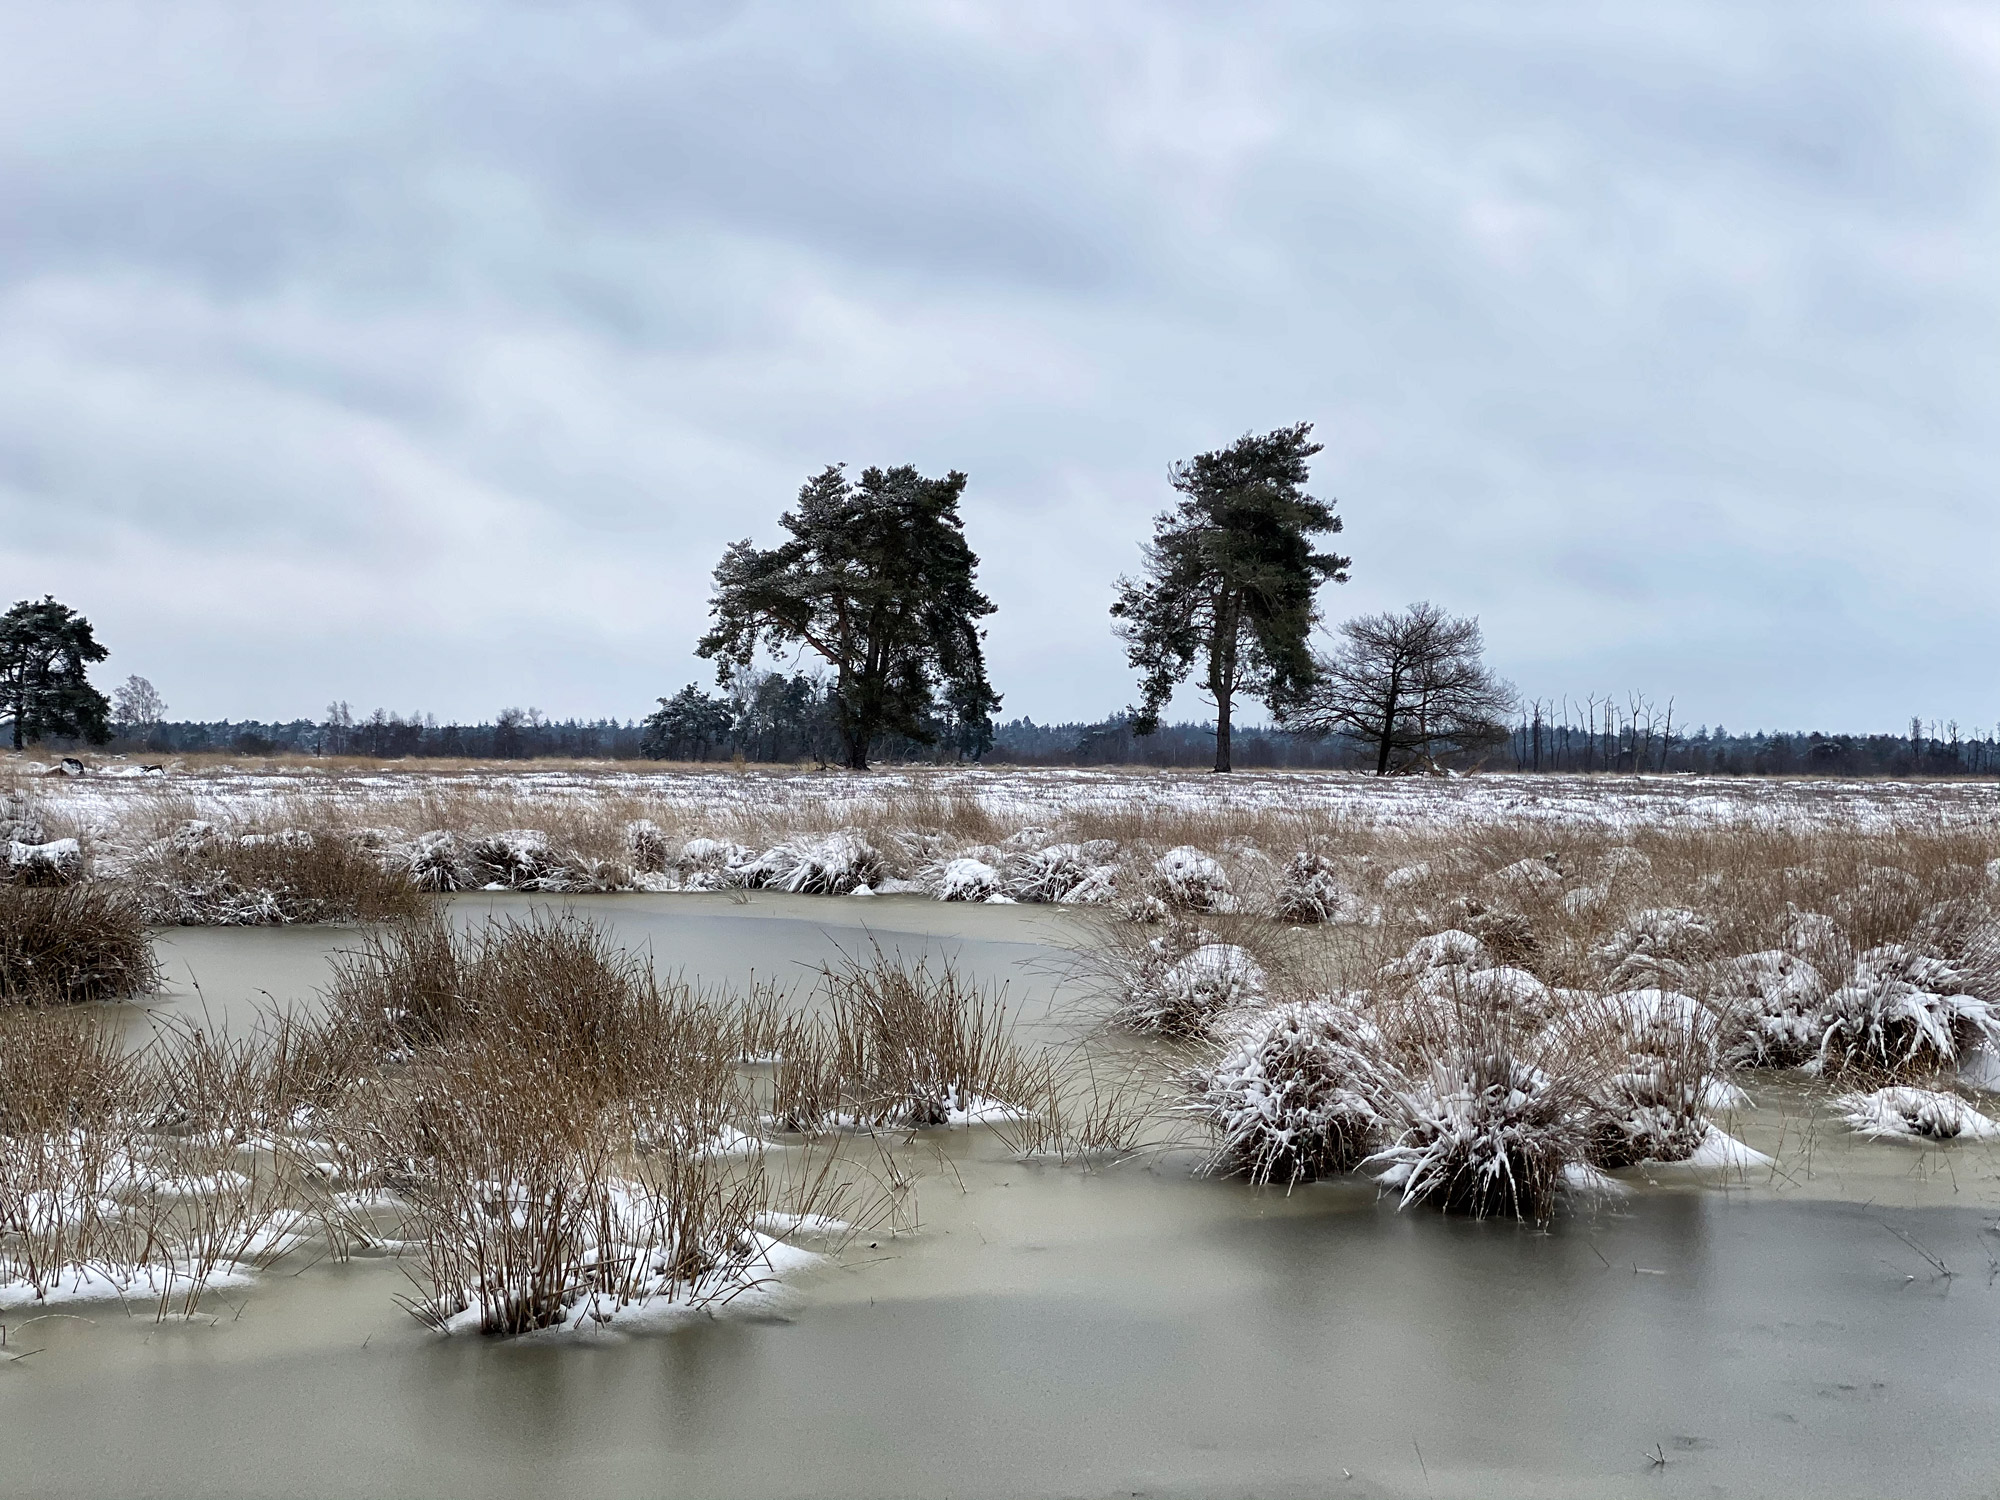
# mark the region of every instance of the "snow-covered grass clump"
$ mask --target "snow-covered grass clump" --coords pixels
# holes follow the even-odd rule
[[[1543,892],[1560,889],[1563,884],[1563,875],[1554,857],[1546,855],[1521,859],[1496,871],[1490,878],[1496,886],[1518,891]]]
[[[1115,898],[1117,891],[1116,845],[1110,841],[1058,842],[1019,851],[1007,858],[1004,887],[1017,901],[1063,904],[1099,904]]]
[[[83,877],[85,864],[81,842],[74,837],[36,843],[13,840],[6,845],[5,875],[10,881],[20,884],[54,886],[71,884]]]
[[[546,834],[539,829],[512,829],[489,834],[473,841],[464,853],[474,886],[492,889],[534,890],[548,888],[549,883],[559,883],[566,873],[556,855]]]
[[[1585,1158],[1591,1116],[1583,1097],[1561,1075],[1535,1065],[1504,1045],[1485,1045],[1471,1039],[1433,1059],[1420,1077],[1396,1095],[1394,1142],[1370,1158],[1384,1186],[1398,1191],[1403,1205],[1423,1203],[1477,1217],[1508,1216],[1540,1223],[1551,1217],[1559,1188]]]
[[[1711,1126],[1705,1112],[1716,1095],[1720,1066],[1713,1013],[1686,995],[1649,988],[1607,997],[1596,1026],[1598,1054],[1606,1065],[1601,1076],[1586,1083],[1594,1117],[1588,1158],[1595,1167],[1613,1169],[1648,1162],[1670,1163],[1690,1159],[1707,1139]]]
[[[1491,966],[1492,959],[1484,944],[1472,933],[1449,928],[1417,939],[1402,956],[1385,964],[1382,969],[1383,977],[1391,979],[1417,979],[1438,970],[1455,969],[1475,970]]]
[[[1712,991],[1730,1035],[1726,1058],[1732,1065],[1747,1067],[1801,1067],[1818,1057],[1827,1022],[1822,1018],[1827,986],[1819,969],[1807,959],[1780,948],[1745,954],[1725,962],[1712,975]]]
[[[831,1130],[936,1127],[1015,1119],[1049,1083],[1013,1042],[1005,1004],[949,966],[909,961],[877,951],[868,962],[851,960],[821,972],[817,1006],[782,1023],[773,1041],[772,1123],[782,1131],[812,1135]]]
[[[743,885],[797,894],[847,895],[864,886],[873,887],[884,875],[882,855],[865,839],[855,832],[844,830],[818,837],[801,837],[774,845],[755,859],[735,869]]]
[[[1344,878],[1337,863],[1325,856],[1311,851],[1296,854],[1284,869],[1277,896],[1275,915],[1282,920],[1305,924],[1366,922],[1379,915]]]
[[[1001,893],[1001,876],[994,866],[976,858],[962,857],[946,861],[936,876],[936,895],[942,901],[981,902],[992,900]]]
[[[2000,1039],[2000,1007],[1993,998],[1991,967],[1975,977],[1968,966],[1900,944],[1885,944],[1858,955],[1848,980],[1826,997],[1820,1061],[1828,1071],[1850,1069],[1888,1073],[1919,1073],[1951,1069],[1979,1042]],[[1968,993],[1977,986],[1984,994]]]
[[[2000,1139],[2000,1125],[1954,1094],[1906,1086],[1889,1086],[1871,1093],[1842,1095],[1832,1100],[1832,1106],[1856,1132],[1872,1137],[1895,1137],[1935,1141]]]
[[[758,1085],[741,1067],[749,1040],[768,1031],[769,1003],[737,1002],[658,982],[647,960],[615,949],[574,915],[549,915],[462,932],[437,915],[369,933],[341,959],[324,1014],[272,1017],[247,1039],[191,1028],[168,1031],[135,1052],[101,1013],[73,1010],[0,1014],[0,1304],[146,1294],[162,1312],[193,1313],[208,1288],[237,1282],[310,1240],[338,1259],[358,1244],[397,1244],[421,1289],[410,1308],[431,1327],[498,1334],[657,1321],[747,1290],[804,1262],[769,1227],[842,1224],[852,1176],[825,1163],[802,1173],[767,1174]],[[865,1044],[871,1078],[900,1080],[901,1117],[992,1107],[975,1093],[1012,1077],[989,1028],[944,1051],[901,1013]],[[835,1071],[845,1078],[855,1053],[844,1033]],[[65,898],[88,886],[18,894]]]
[[[420,835],[411,842],[407,858],[407,871],[411,884],[420,891],[432,894],[446,894],[466,889],[473,879],[468,863],[461,853],[456,836],[448,830],[434,830]]]
[[[1218,940],[1210,930],[1175,920],[1164,925],[1126,965],[1113,1019],[1134,1030],[1170,1036],[1195,1036],[1204,1033],[1212,1021],[1227,1012],[1264,999],[1269,979],[1264,966],[1243,946]]]
[[[391,918],[415,910],[421,898],[408,848],[386,851],[356,840],[346,832],[288,828],[232,834],[203,819],[182,820],[168,835],[150,842],[127,862],[122,876],[150,921],[164,925],[261,925]]]
[[[0,885],[0,1008],[15,1004],[58,1005],[111,999],[146,993],[156,986],[159,970],[140,910],[121,891],[95,882],[55,886]]]
[[[1352,1170],[1381,1143],[1396,1076],[1376,1027],[1339,1000],[1288,1001],[1248,1015],[1231,1028],[1220,1056],[1191,1075],[1192,1111],[1212,1125],[1217,1139],[1207,1170],[1246,1175],[1252,1182],[1293,1184]]]
[[[703,836],[684,841],[672,863],[673,870],[678,873],[683,888],[692,891],[715,891],[741,887],[744,883],[741,871],[752,862],[752,851],[740,843]]]
[[[657,874],[666,872],[672,864],[675,852],[671,841],[655,822],[648,818],[638,818],[627,823],[624,830],[625,849],[632,868],[638,874]]]
[[[1153,862],[1147,884],[1149,894],[1168,909],[1202,913],[1234,911],[1236,902],[1230,877],[1220,862],[1211,855],[1190,846],[1183,845],[1169,850]]]
[[[1634,912],[1628,924],[1611,933],[1593,949],[1593,956],[1603,973],[1606,985],[1614,990],[1643,987],[1686,988],[1694,965],[1712,954],[1716,936],[1713,920],[1686,907],[1655,907]]]

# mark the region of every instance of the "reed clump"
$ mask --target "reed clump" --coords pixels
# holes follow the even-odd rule
[[[191,1314],[208,1288],[264,1263],[293,1243],[301,1209],[290,1163],[261,1153],[247,1122],[253,1111],[212,1095],[199,1116],[186,1112],[191,1068],[209,1081],[242,1073],[209,1055],[208,1040],[192,1033],[178,1046],[128,1051],[110,1022],[91,1012],[41,1011],[0,1016],[0,1303],[107,1297],[154,1304],[158,1316]]]
[[[1004,1002],[945,963],[934,966],[926,959],[907,961],[875,949],[867,959],[854,958],[822,968],[814,1003],[779,1029],[772,1085],[774,1118],[785,1131],[808,1134],[839,1128],[928,1127],[977,1118],[1001,1118],[1018,1113],[1045,1088],[1039,1066],[1013,1043]]]
[[[69,1005],[144,994],[158,987],[159,970],[140,910],[122,891],[95,881],[57,886],[0,884],[0,1005]]]
[[[745,1043],[770,1029],[774,1000],[765,996],[749,1016],[731,1000],[656,981],[649,966],[573,915],[554,914],[457,933],[432,913],[372,934],[339,966],[324,1014],[275,1014],[241,1038],[190,1025],[171,1027],[136,1052],[91,1013],[20,1010],[0,1018],[0,1302],[80,1296],[153,1296],[161,1311],[191,1312],[205,1292],[320,1234],[338,1256],[355,1244],[412,1244],[419,1291],[406,1305],[427,1325],[502,1334],[650,1319],[736,1295],[799,1261],[786,1225],[837,1237],[875,1209],[847,1168],[766,1170],[756,1077],[742,1066]]]
[[[747,1012],[681,983],[660,984],[644,960],[616,948],[596,926],[570,913],[494,923],[460,934],[435,912],[371,936],[338,970],[332,996],[334,1016],[387,1060],[349,1111],[369,1141],[378,1183],[410,1205],[410,1236],[423,1246],[422,1296],[409,1303],[416,1316],[439,1329],[475,1328],[494,1335],[590,1325],[733,1294],[768,1271],[786,1248],[756,1228],[761,1214],[826,1218],[848,1189],[834,1176],[775,1178],[765,1172],[753,1080],[741,1070],[746,1043],[770,1028],[768,999]]]
[[[416,911],[423,895],[405,874],[390,868],[366,845],[325,830],[289,828],[270,833],[230,834],[197,819],[183,823],[172,836],[148,846],[131,864],[126,875],[148,920],[164,925],[282,925],[298,923],[390,920]]]

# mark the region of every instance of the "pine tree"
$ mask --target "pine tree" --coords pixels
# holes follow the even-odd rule
[[[981,748],[991,740],[991,718],[1001,702],[987,681],[978,621],[996,608],[975,586],[978,559],[965,541],[959,505],[968,477],[956,471],[941,479],[925,479],[913,466],[868,469],[851,482],[840,465],[831,465],[801,487],[796,508],[780,517],[791,540],[763,551],[747,540],[731,545],[714,572],[713,627],[700,641],[697,654],[717,660],[719,681],[750,667],[760,646],[776,655],[803,645],[825,659],[835,672],[830,701],[851,769],[866,769],[870,746],[883,735],[898,735],[929,746],[948,733],[956,743]]]
[[[87,681],[86,666],[105,659],[109,651],[96,641],[88,620],[47,595],[41,602],[22,600],[0,618],[0,718],[11,722],[13,748],[50,735],[79,736],[99,745],[109,739],[109,702]]]
[[[1144,674],[1132,727],[1140,734],[1153,733],[1173,692],[1201,659],[1204,669],[1200,683],[1216,704],[1215,771],[1229,771],[1231,722],[1235,697],[1246,692],[1262,697],[1280,721],[1313,681],[1308,636],[1318,620],[1317,591],[1325,581],[1346,582],[1351,559],[1314,550],[1313,539],[1343,529],[1332,505],[1305,493],[1309,459],[1323,448],[1310,440],[1310,422],[1258,435],[1247,434],[1230,446],[1172,466],[1171,483],[1183,499],[1157,517],[1142,579],[1121,578],[1112,612],[1132,666]]]

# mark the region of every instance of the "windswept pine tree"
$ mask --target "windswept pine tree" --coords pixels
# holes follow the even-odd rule
[[[10,723],[13,748],[49,735],[77,736],[101,744],[109,738],[109,701],[88,682],[87,666],[105,659],[109,651],[96,641],[89,620],[47,595],[42,601],[22,600],[0,617],[0,718]]]
[[[717,661],[720,681],[751,666],[759,647],[776,655],[805,646],[833,668],[832,708],[851,769],[866,769],[871,744],[886,733],[933,745],[948,734],[961,752],[977,755],[991,744],[992,716],[1001,703],[987,679],[978,621],[996,609],[975,584],[978,559],[965,540],[959,505],[968,477],[957,470],[940,479],[925,478],[912,466],[867,469],[854,481],[835,463],[802,486],[796,507],[779,518],[791,538],[772,549],[758,549],[747,539],[730,546],[716,569],[711,611],[716,624],[699,642],[698,654]]]
[[[1133,667],[1143,673],[1140,703],[1133,709],[1133,729],[1153,733],[1175,689],[1201,663],[1200,683],[1216,704],[1215,771],[1229,771],[1233,700],[1242,692],[1261,697],[1280,720],[1302,698],[1314,675],[1308,636],[1318,621],[1317,592],[1324,581],[1346,582],[1351,559],[1314,550],[1314,539],[1343,529],[1332,505],[1307,494],[1308,460],[1323,448],[1310,440],[1310,422],[1258,435],[1247,434],[1232,445],[1173,465],[1170,481],[1182,500],[1156,519],[1141,579],[1121,578],[1111,611]]]

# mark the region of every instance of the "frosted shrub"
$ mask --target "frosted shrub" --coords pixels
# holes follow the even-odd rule
[[[1232,1032],[1216,1061],[1190,1075],[1191,1111],[1212,1124],[1219,1138],[1205,1170],[1246,1176],[1259,1185],[1276,1180],[1291,1184],[1353,1170],[1381,1141],[1396,1078],[1376,1028],[1345,1005],[1325,999],[1284,1003],[1249,1016]]]
[[[1711,974],[1712,995],[1722,1010],[1725,1056],[1730,1065],[1752,1067],[1797,1067],[1812,1061],[1819,1053],[1823,1029],[1822,1008],[1827,994],[1824,977],[1814,964],[1785,950],[1769,950],[1736,957],[1717,967]]]
[[[1296,854],[1286,867],[1281,878],[1276,904],[1276,915],[1283,920],[1303,924],[1365,921],[1369,911],[1358,896],[1342,879],[1334,862],[1323,855],[1307,851]]]
[[[1127,978],[1125,992],[1114,1016],[1120,1023],[1140,1030],[1171,1035],[1194,1035],[1205,1031],[1210,1021],[1223,1011],[1263,999],[1268,979],[1261,965],[1243,948],[1216,941],[1212,934],[1176,922],[1149,942]]]
[[[457,838],[450,831],[438,830],[420,835],[411,845],[407,862],[407,871],[410,881],[418,890],[434,893],[448,893],[467,889],[473,878],[461,857]]]
[[[1397,1128],[1395,1143],[1370,1157],[1384,1186],[1400,1190],[1401,1205],[1426,1204],[1476,1217],[1507,1216],[1543,1223],[1551,1216],[1556,1192],[1570,1169],[1584,1161],[1590,1118],[1584,1102],[1565,1080],[1519,1058],[1509,1046],[1481,1037],[1464,1039],[1429,1061],[1427,1077],[1396,1095],[1392,1116]]]
[[[1857,1133],[1872,1137],[1896,1137],[1943,1141],[1959,1139],[1992,1139],[2000,1136],[2000,1126],[1962,1099],[1952,1094],[1912,1087],[1887,1087],[1872,1093],[1842,1095],[1832,1100],[1832,1106]]]
[[[957,858],[946,862],[937,877],[936,889],[938,899],[945,901],[982,902],[990,900],[1000,892],[1000,876],[993,866],[975,858]]]
[[[1169,908],[1197,912],[1227,912],[1235,909],[1235,900],[1228,875],[1213,857],[1190,846],[1181,846],[1170,850],[1154,862],[1147,891]]]

